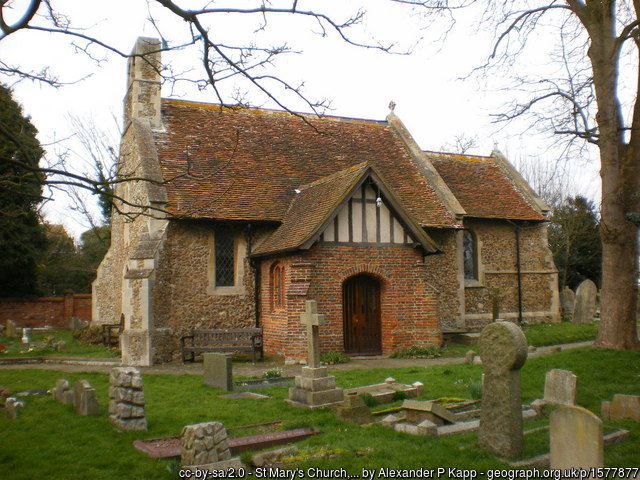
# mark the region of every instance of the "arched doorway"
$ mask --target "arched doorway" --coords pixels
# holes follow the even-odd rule
[[[345,353],[353,354],[378,355],[382,353],[381,342],[380,286],[380,282],[375,277],[361,273],[349,279],[343,284],[343,313],[344,343]]]

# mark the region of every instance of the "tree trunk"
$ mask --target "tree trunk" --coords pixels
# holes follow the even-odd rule
[[[589,34],[591,44],[588,53],[593,69],[593,79],[598,108],[597,119],[599,131],[598,143],[601,160],[602,196],[601,215],[602,261],[601,321],[596,342],[596,346],[618,349],[640,349],[636,327],[638,246],[637,227],[625,217],[630,212],[631,200],[637,193],[634,188],[638,185],[637,159],[633,158],[634,149],[626,144],[622,129],[621,110],[617,95],[619,48],[615,39],[615,2],[600,1],[589,1],[586,7],[577,14]]]

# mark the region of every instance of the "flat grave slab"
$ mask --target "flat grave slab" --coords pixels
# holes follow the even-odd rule
[[[228,438],[228,445],[232,455],[236,455],[244,451],[259,450],[265,449],[273,446],[292,443],[302,440],[319,433],[319,430],[312,428],[299,428],[290,430],[279,431],[262,434],[236,438]],[[181,448],[180,437],[164,437],[144,440],[135,440],[133,444],[135,448],[153,458],[180,458],[181,454]]]

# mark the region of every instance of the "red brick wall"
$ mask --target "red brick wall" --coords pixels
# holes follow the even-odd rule
[[[44,326],[67,327],[69,318],[74,317],[91,322],[91,306],[92,298],[90,294],[78,294],[61,297],[46,297],[34,299],[18,299],[14,298],[0,299],[0,324],[5,325],[8,319],[13,320],[18,327],[40,327]]]
[[[318,244],[308,251],[289,256],[264,261],[261,270],[261,321],[264,331],[266,351],[298,360],[306,358],[306,327],[300,323],[300,315],[304,310],[304,300],[313,299],[318,302],[318,312],[326,315],[326,325],[320,328],[321,352],[344,351],[343,334],[343,314],[342,291],[344,282],[352,276],[363,273],[370,274],[380,282],[381,295],[382,350],[384,355],[416,345],[422,346],[440,344],[442,340],[436,313],[436,297],[425,281],[427,268],[419,251],[409,246],[341,246]],[[281,262],[285,267],[285,309],[273,310],[271,299],[272,292],[270,278],[271,267],[276,262]]]

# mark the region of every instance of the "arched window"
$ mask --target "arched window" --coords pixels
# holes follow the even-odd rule
[[[272,305],[273,309],[280,309],[284,307],[284,267],[281,263],[276,263],[272,268],[271,273],[272,295]]]
[[[475,236],[470,230],[464,230],[463,235],[463,250],[464,276],[465,280],[478,280],[477,269],[477,245]]]

